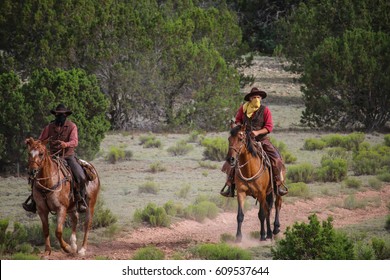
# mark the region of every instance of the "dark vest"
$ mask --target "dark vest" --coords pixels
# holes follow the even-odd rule
[[[262,104],[259,109],[255,112],[253,114],[251,118],[248,118],[245,112],[244,111],[244,116],[243,121],[246,126],[247,131],[259,130],[263,128],[265,124],[264,117],[264,111],[266,107]],[[263,134],[256,136],[255,140],[260,141],[268,134]]]
[[[49,126],[49,130],[50,144],[50,150],[51,154],[58,153],[59,156],[62,156],[61,148],[60,145],[56,144],[55,141],[58,140],[66,142],[69,142],[70,138],[71,131],[75,128],[76,125],[72,122],[67,120],[62,127],[58,128],[55,124],[54,122],[50,123]],[[69,156],[74,155],[74,149],[73,147],[69,147],[67,148],[66,148],[64,153],[64,157],[68,157]]]

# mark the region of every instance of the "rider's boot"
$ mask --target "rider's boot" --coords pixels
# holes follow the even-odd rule
[[[84,184],[82,185],[80,185],[80,189],[77,193],[76,196],[77,200],[76,205],[77,203],[77,210],[79,213],[83,213],[87,211],[88,206],[85,199],[85,188]]]
[[[36,213],[37,210],[35,201],[34,200],[31,194],[22,205],[24,210],[28,211],[29,212]],[[30,199],[31,201],[29,204]]]

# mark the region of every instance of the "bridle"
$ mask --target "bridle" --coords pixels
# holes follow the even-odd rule
[[[45,159],[48,155],[47,153],[39,153],[39,156],[40,162],[33,158],[28,160],[30,166],[31,163],[35,164],[38,168],[33,170],[29,171],[29,182],[32,182],[32,186],[36,186],[48,192],[62,191],[61,190],[64,182],[65,182],[69,179],[65,176],[61,181],[60,176],[60,164],[59,159],[53,161],[57,164],[58,170],[57,174],[47,177],[37,178],[37,176],[42,170],[42,165]],[[53,178],[58,177],[57,183],[53,185],[53,186],[49,188],[43,185],[41,182],[42,181]]]
[[[236,152],[236,157],[230,157],[230,165],[235,168],[236,171],[238,171],[239,177],[242,181],[249,182],[258,179],[263,173],[266,170],[264,162],[264,157],[260,158],[260,156],[256,156],[259,162],[259,168],[258,170],[253,176],[249,177],[245,177],[242,173],[242,168],[246,166],[251,160],[251,159],[247,160],[244,164],[240,164],[240,155],[242,151],[242,149],[246,144],[247,141],[251,140],[247,138],[248,134],[242,131],[238,131],[239,135],[238,136],[240,140],[241,145],[238,148],[234,146],[230,145],[229,146],[229,150],[234,150],[232,151]]]

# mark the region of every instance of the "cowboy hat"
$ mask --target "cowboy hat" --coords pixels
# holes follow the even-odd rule
[[[72,110],[71,112],[70,110],[66,108],[64,104],[60,104],[56,107],[57,108],[50,111],[53,115],[64,113],[62,114],[64,114],[68,116],[72,114]]]
[[[245,95],[244,99],[245,101],[249,101],[249,98],[254,95],[258,95],[262,97],[262,99],[265,99],[267,95],[267,93],[266,92],[255,87],[253,87],[250,92]]]

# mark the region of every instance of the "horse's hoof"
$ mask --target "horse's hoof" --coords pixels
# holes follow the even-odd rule
[[[280,232],[280,229],[278,228],[273,230],[273,234],[276,235]]]
[[[260,241],[266,241],[268,239],[264,236],[261,236],[260,239]]]
[[[84,256],[85,256],[86,252],[86,249],[85,248],[81,248],[78,252],[79,255]]]

